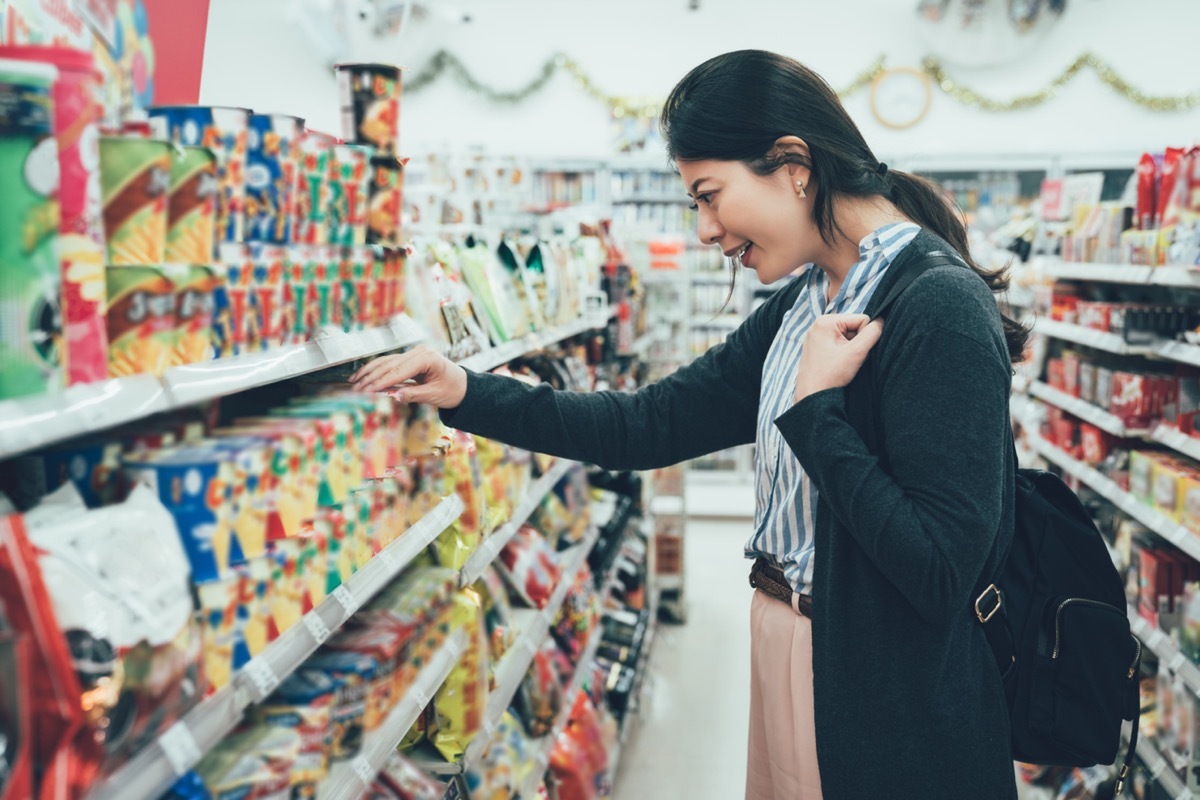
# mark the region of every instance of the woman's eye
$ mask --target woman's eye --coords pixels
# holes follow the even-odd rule
[[[705,205],[711,205],[712,193],[704,193],[696,196],[695,201],[690,207],[692,211],[698,210],[698,204],[702,203]]]

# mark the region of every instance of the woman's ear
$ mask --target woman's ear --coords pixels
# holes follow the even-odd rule
[[[769,155],[773,158],[785,160],[785,167],[790,181],[795,185],[801,185],[807,190],[810,184],[811,174],[811,158],[807,143],[802,139],[792,134],[778,138],[773,145]]]

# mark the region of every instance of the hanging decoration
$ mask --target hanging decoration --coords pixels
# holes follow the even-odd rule
[[[940,90],[960,103],[987,112],[1010,112],[1036,107],[1051,100],[1085,68],[1092,68],[1103,82],[1128,101],[1154,112],[1182,112],[1200,107],[1200,91],[1174,96],[1158,96],[1145,93],[1128,83],[1112,67],[1092,53],[1083,53],[1040,91],[1005,100],[989,98],[959,83],[948,74],[940,61],[932,57],[924,59],[923,68]],[[456,55],[441,49],[405,83],[405,94],[420,92],[448,72],[464,87],[498,104],[517,104],[542,90],[560,70],[567,72],[585,94],[608,107],[613,117],[641,116],[652,119],[659,115],[660,101],[644,101],[610,95],[601,90],[574,60],[562,53],[555,54],[544,63],[533,80],[517,90],[501,90],[484,83],[475,77]],[[886,71],[884,56],[880,56],[837,95],[844,99],[869,86]]]

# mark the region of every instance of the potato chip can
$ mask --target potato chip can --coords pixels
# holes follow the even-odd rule
[[[249,121],[246,179],[246,221],[248,241],[275,244],[287,244],[291,242],[295,198],[305,121],[299,117],[277,114],[254,114]]]
[[[163,106],[150,108],[148,112],[158,134],[178,144],[208,147],[217,154],[219,188],[217,211],[217,242],[244,242],[246,182],[245,176],[247,152],[248,129],[251,112],[245,108],[198,106]]]
[[[335,66],[341,103],[343,137],[346,141],[374,147],[379,153],[394,156],[399,153],[400,103],[402,88],[402,68],[392,65],[364,63],[349,63]]]
[[[121,377],[144,373],[161,376],[169,365],[175,342],[175,284],[159,265],[143,266],[111,265],[106,270],[108,298],[107,325],[110,351],[109,372],[110,377]]]
[[[373,244],[396,245],[400,244],[403,199],[404,163],[396,157],[376,155],[371,162],[373,172],[369,200],[367,242]]]
[[[211,265],[168,265],[165,270],[175,285],[175,336],[170,366],[199,363],[213,358],[213,349],[211,344],[215,304],[214,296],[219,282],[218,273]]]
[[[166,253],[166,260],[170,262],[197,265],[208,265],[214,261],[218,191],[217,157],[211,149],[197,146],[181,146],[173,153],[171,162]]]
[[[60,306],[62,275],[57,249],[60,229],[58,153],[53,131],[54,109],[51,88],[58,74],[54,66],[0,59],[0,231],[0,341],[0,399],[27,396],[60,390],[63,380],[60,349],[62,328]]]
[[[64,332],[62,354],[68,385],[104,380],[107,374],[107,345],[105,315],[105,256],[99,168],[99,102],[100,76],[90,52],[61,47],[22,46],[0,48],[0,58],[52,64],[59,72],[51,90],[54,104],[53,129],[57,142],[60,191],[59,257],[62,271],[62,315]]]
[[[118,266],[138,266],[162,264],[166,261],[167,205],[170,182],[172,147],[168,142],[150,139],[115,137],[102,137],[100,144],[101,183],[104,225],[107,241],[108,264]]]

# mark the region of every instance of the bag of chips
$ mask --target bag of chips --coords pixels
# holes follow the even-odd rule
[[[546,641],[534,657],[517,698],[517,704],[531,736],[540,737],[547,735],[552,729],[563,706],[564,696],[562,676],[555,662],[556,647],[552,641]]]
[[[487,708],[487,643],[482,622],[481,602],[478,594],[470,587],[453,595],[449,612],[452,629],[462,629],[468,634],[463,656],[438,691],[434,700],[435,718],[435,729],[431,741],[448,761],[455,761],[480,731]]]
[[[491,746],[485,753],[476,769],[468,771],[466,775],[467,786],[471,797],[483,800],[507,800],[517,795],[522,785],[536,767],[536,752],[517,719],[510,712],[506,712],[501,719]]]
[[[194,622],[188,562],[170,513],[157,501],[154,490],[138,485],[123,504],[88,511],[72,484],[67,484],[24,518],[30,543],[37,549],[37,561],[61,634],[65,637],[82,695],[77,700],[86,711],[84,736],[103,745],[102,772],[110,772],[172,725],[199,700],[204,689],[200,634]]]
[[[393,754],[375,780],[374,784],[366,796],[370,800],[442,800],[444,788],[434,780],[401,755]]]
[[[498,567],[511,589],[529,606],[540,609],[545,608],[561,576],[561,571],[556,554],[542,535],[530,525],[523,525],[501,551]]]
[[[594,589],[594,579],[586,564],[577,574],[574,582],[567,594],[552,627],[553,636],[564,653],[568,655],[572,664],[577,662],[587,644],[590,635],[594,635],[600,616],[600,601]]]
[[[489,670],[489,687],[495,689],[495,669],[517,640],[520,632],[515,623],[508,597],[508,593],[503,581],[494,569],[487,568],[477,583],[476,588],[482,599],[484,616],[489,642],[490,665]]]
[[[551,753],[550,768],[556,782],[559,800],[596,800],[597,796],[596,786],[597,776],[591,765],[589,755],[584,744],[577,736],[572,736],[569,728],[560,734]]]

